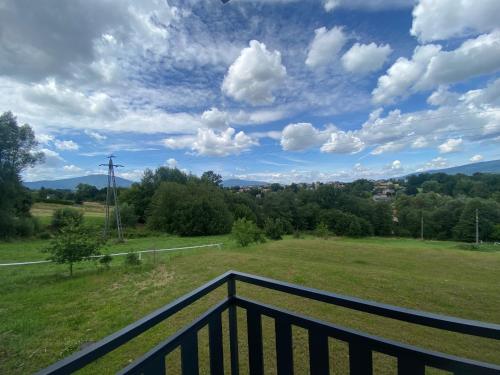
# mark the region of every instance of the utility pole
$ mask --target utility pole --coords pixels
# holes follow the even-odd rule
[[[123,165],[114,164],[112,159],[116,156],[112,155],[108,156],[109,162],[106,164],[100,164],[100,166],[108,166],[108,176],[106,197],[105,220],[104,237],[107,238],[110,231],[110,208],[113,199],[114,203],[114,207],[116,222],[118,238],[119,241],[123,241],[123,234],[120,214],[119,209],[119,205],[116,188],[116,182],[114,170],[115,167],[123,167]]]
[[[424,240],[424,223],[423,212],[421,209],[421,227],[420,234],[421,240]]]
[[[476,245],[480,244],[479,243],[479,219],[478,210],[476,207],[475,215],[476,233]]]

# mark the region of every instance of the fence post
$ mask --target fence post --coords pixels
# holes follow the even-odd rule
[[[239,375],[239,357],[238,340],[237,319],[237,315],[236,306],[232,300],[228,309],[229,319],[229,326],[230,342],[231,364],[231,375]],[[227,282],[228,288],[228,298],[233,298],[236,294],[236,285],[234,275],[231,274]]]

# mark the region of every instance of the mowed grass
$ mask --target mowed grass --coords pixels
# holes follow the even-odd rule
[[[337,238],[325,240],[310,237],[269,242],[245,248],[237,248],[228,237],[182,238],[171,236],[149,237],[111,246],[107,251],[183,246],[224,241],[222,249],[199,249],[146,257],[140,267],[126,267],[118,257],[113,260],[110,271],[99,269],[92,263],[77,265],[74,278],[67,277],[67,267],[63,265],[24,266],[20,268],[0,268],[1,295],[0,306],[0,373],[21,374],[33,372],[76,351],[86,344],[97,341],[230,269],[261,275],[334,292],[401,306],[471,319],[500,323],[500,252],[459,251],[457,243],[374,238],[360,240]],[[261,289],[238,283],[238,294],[338,324],[414,345],[480,360],[500,363],[500,343],[395,321]],[[144,353],[222,298],[227,290],[220,288],[210,295],[86,368],[83,373],[113,373]],[[0,244],[0,259],[9,261],[46,256],[37,251],[46,241]],[[294,363],[297,374],[308,373],[307,335],[302,329],[294,329]],[[263,318],[266,373],[276,373],[272,319]],[[331,339],[332,366],[336,374],[346,373],[348,367],[346,344]],[[243,374],[248,372],[244,311],[238,311],[240,331],[241,369]],[[376,374],[395,373],[395,360],[377,353],[374,357]],[[207,329],[203,329],[199,335],[201,373],[208,373]],[[167,358],[171,373],[179,373],[179,350]],[[226,334],[224,338],[226,365],[228,371],[228,344]],[[224,313],[223,324],[227,329],[227,317]]]
[[[33,216],[37,218],[42,227],[46,227],[50,225],[54,211],[58,209],[71,208],[83,212],[85,222],[92,225],[104,225],[105,207],[103,204],[96,202],[84,202],[80,205],[67,205],[51,203],[37,202],[33,204],[33,205],[30,211]]]

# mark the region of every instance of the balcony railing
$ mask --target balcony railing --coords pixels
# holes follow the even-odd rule
[[[181,368],[183,374],[199,374],[198,343],[198,331],[208,325],[210,368],[211,375],[224,374],[222,314],[228,309],[229,321],[230,370],[232,375],[237,375],[239,371],[239,353],[238,346],[237,307],[246,310],[249,370],[251,375],[264,373],[262,325],[262,316],[274,318],[275,332],[276,362],[278,375],[293,374],[292,326],[298,326],[308,331],[310,374],[329,374],[329,354],[328,339],[333,338],[346,342],[349,348],[349,363],[350,375],[372,374],[372,352],[379,352],[396,358],[399,375],[425,374],[426,366],[458,374],[500,374],[500,365],[472,360],[425,349],[346,328],[252,300],[236,294],[236,281],[245,283],[367,313],[425,326],[496,340],[500,340],[500,325],[456,318],[403,308],[345,296],[243,273],[230,271],[93,345],[62,360],[44,369],[38,374],[67,374],[80,369],[115,349],[221,286],[227,283],[228,296],[211,308],[188,325],[159,344],[144,355],[120,371],[119,374],[167,374],[165,357],[177,348],[181,348]]]

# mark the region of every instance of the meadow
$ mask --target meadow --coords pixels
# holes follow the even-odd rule
[[[158,235],[153,237],[130,239],[122,244],[111,244],[103,251],[111,252],[183,246],[223,242],[222,249],[201,249],[144,256],[142,264],[134,267],[125,265],[122,258],[115,258],[108,271],[91,262],[77,264],[73,278],[68,277],[67,266],[53,264],[0,268],[0,373],[21,374],[34,372],[112,333],[230,269],[242,271],[339,293],[396,305],[465,318],[500,323],[500,252],[466,251],[460,243],[387,238],[352,239],[339,237],[320,239],[310,236],[298,239],[290,237],[244,248],[237,247],[228,236],[182,238],[168,235]],[[500,343],[413,325],[314,302],[304,303],[303,299],[238,284],[238,293],[259,300],[338,324],[431,349],[491,362],[499,362]],[[167,337],[221,298],[226,291],[221,288],[83,370],[82,373],[114,373]],[[0,262],[45,259],[47,255],[39,251],[48,241],[38,240],[0,243]],[[294,329],[294,363],[297,374],[307,373],[307,337],[302,329]],[[266,373],[276,373],[271,318],[263,318]],[[346,345],[333,339],[331,343],[333,373],[342,374],[347,371]],[[395,373],[395,360],[378,354],[373,357],[376,374]],[[203,329],[199,335],[201,374],[208,370],[207,330]],[[240,332],[241,366],[242,374],[247,373],[245,333],[243,328]],[[167,357],[170,373],[179,373],[179,350]],[[246,323],[243,311],[239,311],[239,324],[244,328]],[[228,355],[228,337],[224,337],[226,359]],[[223,323],[227,328],[227,320],[225,315]]]

